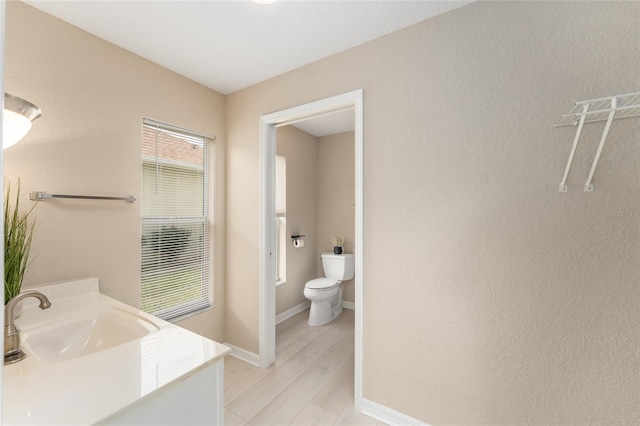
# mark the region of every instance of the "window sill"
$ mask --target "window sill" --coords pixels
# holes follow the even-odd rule
[[[179,316],[174,317],[167,319],[164,320],[171,323],[176,323],[196,315],[198,315],[211,310],[215,308],[214,304],[209,304],[199,309],[188,312]]]
[[[276,287],[281,285],[286,284],[286,281],[277,280],[275,283]]]

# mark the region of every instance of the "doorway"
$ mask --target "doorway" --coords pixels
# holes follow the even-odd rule
[[[261,234],[260,260],[259,367],[266,368],[275,361],[276,319],[275,287],[273,278],[276,274],[276,247],[277,243],[275,205],[275,179],[277,139],[276,128],[352,108],[354,115],[355,172],[355,334],[354,361],[354,400],[356,409],[360,410],[362,398],[363,324],[363,198],[363,93],[362,89],[277,112],[261,116],[260,120],[261,132],[261,191],[260,208]]]

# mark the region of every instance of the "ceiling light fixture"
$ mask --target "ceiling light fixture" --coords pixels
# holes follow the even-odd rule
[[[23,138],[31,128],[33,119],[34,120],[41,116],[41,111],[38,107],[23,99],[4,93],[4,99],[3,122],[3,149],[9,148]]]
[[[254,3],[264,5],[269,5],[274,3],[279,0],[252,0]]]

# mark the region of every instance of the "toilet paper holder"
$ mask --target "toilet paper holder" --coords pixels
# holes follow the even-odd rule
[[[306,236],[304,235],[291,235],[292,242],[293,246],[297,248],[301,248],[304,247],[304,241],[301,239]]]

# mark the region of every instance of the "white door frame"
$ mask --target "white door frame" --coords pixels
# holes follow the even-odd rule
[[[4,109],[4,52],[5,38],[4,29],[6,28],[5,23],[5,2],[1,0],[0,5],[0,92],[3,96],[0,102],[0,109]],[[3,177],[3,150],[1,149],[0,150],[0,187],[4,188]],[[0,117],[0,149],[2,147],[3,141],[3,113]],[[0,325],[4,330],[4,303],[2,303],[2,308],[0,308]],[[2,251],[0,254],[0,269],[4,276],[4,255]],[[2,412],[3,408],[2,403],[2,388],[0,385],[0,418],[2,418]],[[3,378],[3,372],[0,370],[0,382]],[[0,231],[1,236],[4,231]],[[4,299],[4,294],[1,298]]]
[[[355,308],[354,387],[354,400],[356,409],[360,410],[362,399],[363,335],[363,268],[363,131],[363,89],[351,92],[269,114],[260,117],[261,148],[261,177],[260,222],[261,227],[260,246],[259,355],[259,367],[266,368],[275,361],[276,314],[275,287],[276,260],[275,255],[276,240],[275,223],[275,161],[277,140],[276,127],[292,124],[310,118],[347,109],[354,109],[355,125]]]

